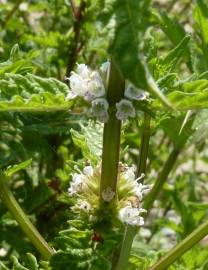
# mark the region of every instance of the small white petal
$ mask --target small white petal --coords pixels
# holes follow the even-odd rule
[[[102,79],[100,75],[97,71],[93,71],[91,74],[87,85],[88,91],[91,95],[91,100],[96,98],[101,97],[105,95],[105,88]]]
[[[77,64],[77,73],[84,79],[88,79],[90,75],[90,71],[91,72],[87,66],[88,65],[82,64]]]
[[[102,197],[104,201],[109,202],[114,198],[115,194],[115,192],[110,188],[112,187],[109,187],[105,189],[102,193]]]
[[[135,169],[131,167],[129,168],[125,171],[124,176],[126,180],[131,182],[135,181],[135,176],[136,178],[135,173]]]
[[[91,209],[91,205],[86,201],[79,200],[78,203],[78,208],[82,210],[83,210],[83,211],[88,213]]]
[[[144,225],[144,221],[143,217],[140,216],[141,212],[142,213],[147,211],[143,209],[134,208],[130,206],[127,206],[123,208],[119,211],[119,219],[124,223],[134,226],[140,226]]]
[[[83,173],[88,176],[92,176],[93,174],[93,170],[92,166],[86,166],[85,168],[84,166]]]
[[[73,72],[71,76],[69,78],[71,91],[72,91],[74,95],[80,96],[84,96],[86,91],[86,83],[81,76]]]
[[[81,183],[85,181],[85,176],[83,174],[79,174],[75,173],[75,175],[74,173],[72,179],[73,183],[78,183],[76,184]]]
[[[77,97],[77,94],[73,93],[75,92],[70,91],[66,97],[68,99],[73,99]]]
[[[107,72],[110,67],[110,63],[111,62],[107,61],[105,62],[101,65],[100,69],[102,73],[107,73]]]
[[[68,192],[69,196],[72,196],[78,192],[83,191],[83,190],[85,186],[85,176],[83,174],[79,174],[75,173],[72,178],[72,181],[70,183],[70,187],[68,188]]]
[[[143,173],[135,180],[138,181],[144,178],[145,176],[145,174]]]

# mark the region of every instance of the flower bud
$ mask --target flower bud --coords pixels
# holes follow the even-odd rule
[[[131,101],[130,101],[126,99],[122,99],[120,102],[116,103],[116,106],[117,110],[116,115],[117,119],[125,121],[126,120],[130,117],[134,117],[136,116],[136,112],[134,107]]]
[[[106,99],[102,98],[98,98],[100,99],[96,99],[92,101],[92,112],[93,114],[100,122],[105,123],[107,122],[109,117],[108,112],[109,105]]]
[[[124,94],[126,98],[127,98],[135,100],[145,100],[147,98],[147,94],[141,89],[136,88],[134,85],[130,84],[129,84],[125,91],[125,94]]]

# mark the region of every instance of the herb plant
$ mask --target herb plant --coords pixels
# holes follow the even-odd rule
[[[138,0],[65,0],[17,1],[1,0],[0,5],[0,59],[0,200],[0,269],[29,270],[69,270],[73,269],[98,270],[132,270],[193,269],[206,270],[208,266],[208,223],[207,219],[208,209],[207,158],[208,110],[208,38],[206,32],[208,28],[208,3],[204,0],[186,1]]]

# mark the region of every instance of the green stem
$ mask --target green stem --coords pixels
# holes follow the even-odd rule
[[[174,262],[180,257],[187,251],[191,248],[208,234],[208,221],[205,222],[205,223],[201,225],[195,230],[187,237],[180,243],[176,246],[165,256],[158,262],[149,269],[150,270],[164,270]]]
[[[127,268],[129,258],[133,241],[136,234],[138,230],[138,228],[133,226],[127,225],[125,228],[124,234],[123,238],[120,252],[119,257],[119,259],[117,265],[115,269],[118,270],[126,270]]]
[[[138,229],[139,228],[135,227],[127,225],[125,229],[123,240],[122,242],[120,254],[116,269],[117,270],[125,270],[127,269],[128,261],[130,254],[133,241]],[[150,119],[149,115],[145,114],[144,117],[143,129],[142,133],[140,149],[140,153],[138,165],[137,176],[142,175],[140,174],[145,173],[146,169],[146,164],[149,146],[150,134],[151,134],[150,123]]]
[[[50,247],[30,221],[16,200],[6,183],[7,179],[4,175],[0,175],[0,191],[1,189],[0,197],[14,217],[23,231],[27,236],[32,243],[42,255],[45,260],[49,260],[50,258],[54,253],[53,249]]]
[[[157,180],[149,194],[147,195],[145,200],[144,203],[144,209],[146,209],[149,213],[149,211],[152,207],[154,202],[161,190],[165,182],[175,163],[180,152],[180,150],[178,149],[173,149],[166,162],[162,170],[159,175]]]
[[[108,84],[107,98],[109,105],[109,118],[108,122],[104,125],[103,142],[102,167],[101,179],[100,188],[100,197],[102,202],[102,192],[108,188],[111,188],[116,193],[117,178],[119,157],[120,139],[121,127],[121,121],[118,120],[115,115],[116,111],[115,107],[116,103],[120,101],[124,94],[125,86],[125,82],[116,66],[115,66],[113,62],[111,64],[109,77]]]
[[[151,133],[150,126],[151,117],[149,115],[145,114],[144,117],[144,123],[143,128],[141,141],[140,152],[137,169],[137,176],[138,178],[141,174],[146,172],[147,159],[149,146],[149,141]]]

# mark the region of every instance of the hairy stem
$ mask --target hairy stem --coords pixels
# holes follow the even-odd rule
[[[127,269],[128,261],[130,254],[131,249],[134,238],[139,228],[127,225],[125,229],[124,235],[122,243],[121,250],[116,270],[125,270]],[[146,114],[144,116],[143,128],[141,140],[140,151],[137,174],[138,176],[145,172],[146,170],[146,165],[149,146],[149,141],[151,132],[150,125],[150,116]]]
[[[37,249],[41,254],[45,260],[49,260],[52,255],[55,254],[53,250],[43,238],[28,218],[18,203],[10,190],[7,185],[5,176],[1,175],[0,178],[0,191],[1,189],[0,197],[14,217],[23,231],[27,236],[32,243]]]
[[[110,72],[108,82],[107,98],[109,105],[109,118],[108,122],[104,125],[103,142],[102,164],[102,168],[100,188],[100,197],[102,203],[102,195],[103,191],[110,187],[116,193],[117,178],[119,158],[120,139],[121,127],[121,121],[118,120],[115,115],[116,111],[115,104],[120,101],[124,94],[125,86],[125,82],[115,64],[112,61],[110,68]]]
[[[208,221],[205,222],[205,223],[201,225],[188,236],[180,243],[174,247],[171,251],[158,262],[149,269],[150,270],[164,270],[179,258],[187,251],[191,248],[198,242],[205,237],[208,233]]]

